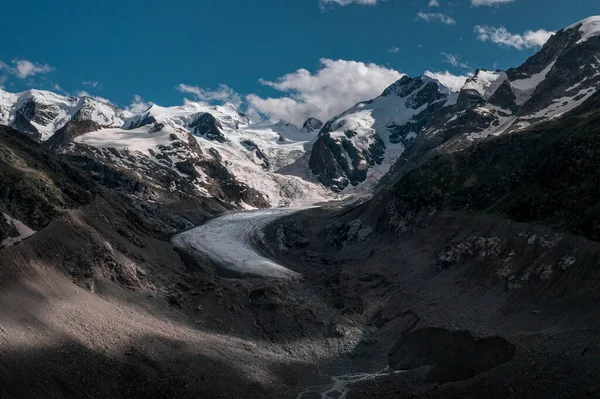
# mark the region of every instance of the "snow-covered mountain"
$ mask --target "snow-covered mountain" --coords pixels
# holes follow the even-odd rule
[[[0,91],[0,124],[6,124],[45,143],[50,148],[70,156],[82,167],[92,168],[86,160],[92,158],[98,163],[126,172],[164,191],[216,197],[239,206],[282,206],[324,199],[336,193],[370,192],[390,170],[397,174],[440,152],[457,151],[486,138],[519,131],[568,113],[584,104],[597,90],[600,79],[600,17],[591,17],[557,32],[540,51],[519,67],[501,71],[476,70],[469,79],[429,72],[414,78],[405,76],[390,86],[377,98],[360,103],[325,123],[313,118],[308,119],[301,128],[287,123],[254,123],[231,104],[218,106],[188,101],[181,106],[167,107],[152,105],[142,112],[134,113],[89,97],[68,97],[45,91],[33,90],[16,94]],[[95,165],[95,173],[107,178]]]
[[[126,119],[133,115],[114,106],[89,97],[81,97],[63,96],[52,92],[39,90],[30,90],[20,93],[10,93],[0,90],[0,124],[9,125],[20,131],[31,135],[37,139],[44,141],[51,137],[54,133],[71,121],[81,121],[88,120],[96,122],[102,127],[120,127]]]
[[[403,165],[418,163],[423,156],[441,151],[457,151],[485,138],[523,130],[529,127],[564,115],[578,107],[596,93],[600,82],[600,17],[591,17],[555,33],[541,50],[519,67],[503,71],[477,70],[470,78],[457,85],[456,79],[448,80],[444,75],[427,73],[419,78],[404,77],[389,87],[377,98],[357,105],[326,123],[315,144],[310,160],[311,169],[321,182],[337,191],[354,191],[356,186],[369,191],[397,161],[396,169]]]
[[[386,89],[382,95],[373,100],[357,104],[347,111],[327,122],[321,131],[313,149],[310,160],[310,166],[314,174],[318,176],[321,182],[336,190],[342,190],[350,184],[357,186],[369,178],[370,183],[376,183],[389,169],[402,153],[406,143],[414,139],[419,128],[428,122],[436,110],[454,105],[458,99],[458,93],[452,84],[436,78],[434,74],[427,73],[417,78],[404,77]]]
[[[302,129],[286,123],[266,123],[252,124],[249,119],[229,104],[218,106],[188,101],[183,106],[163,107],[154,104],[141,113],[135,114],[89,97],[66,97],[47,91],[32,90],[15,94],[0,91],[0,124],[6,124],[41,141],[57,152],[79,157],[77,161],[91,157],[97,161],[135,174],[159,188],[174,191],[180,190],[191,195],[211,195],[240,206],[286,206],[297,203],[319,201],[332,193],[312,179],[307,167],[289,167],[305,155],[317,133],[320,121],[310,118]],[[280,169],[287,167],[286,172],[279,173]]]

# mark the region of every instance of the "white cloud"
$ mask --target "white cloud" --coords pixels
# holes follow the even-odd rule
[[[217,90],[210,90],[184,84],[179,84],[176,88],[179,92],[193,94],[198,100],[202,101],[211,102],[215,101],[223,103],[230,103],[237,108],[242,104],[241,96],[232,89],[226,85],[221,84]]]
[[[388,52],[391,53],[397,53],[401,50],[397,47],[393,47],[389,49]]]
[[[362,5],[375,5],[382,2],[387,0],[320,0],[319,3],[321,9],[326,9],[329,7],[336,5],[341,6],[345,6],[353,4]]]
[[[260,80],[261,84],[268,86],[285,94],[285,96],[276,98],[262,98],[254,94],[245,96],[251,111],[259,112],[274,121],[285,120],[296,124],[300,124],[309,117],[316,117],[322,120],[326,120],[342,112],[359,102],[373,98],[380,94],[389,85],[400,79],[404,75],[397,71],[374,64],[366,64],[361,62],[340,60],[321,59],[321,68],[314,74],[305,69],[300,69],[273,81]]]
[[[444,14],[440,13],[429,13],[419,12],[416,18],[418,20],[422,20],[430,22],[440,22],[444,24],[451,25],[457,24],[456,23],[456,21],[452,18]]]
[[[471,0],[471,4],[474,6],[494,6],[496,5],[510,3],[515,1],[517,0]]]
[[[127,105],[126,110],[132,113],[137,114],[141,113],[147,110],[154,103],[144,101],[142,97],[140,95],[136,94],[133,99],[132,103],[128,106]]]
[[[36,63],[26,60],[14,60],[13,63],[15,66],[16,72],[16,76],[22,79],[39,74],[44,74],[53,71],[53,68],[47,64],[42,64]]]
[[[99,96],[93,95],[88,92],[84,90],[80,91],[79,91],[76,93],[77,97],[88,97],[108,104],[112,104],[113,103],[109,100],[105,98]]]
[[[456,92],[462,88],[466,82],[468,76],[459,75],[455,75],[447,71],[441,72],[437,72],[425,71],[424,75],[439,81],[452,90]]]
[[[0,70],[3,70],[7,73],[18,77],[22,79],[39,74],[45,74],[50,72],[55,69],[47,64],[42,64],[33,62],[26,60],[12,60],[12,67],[0,60]]]
[[[90,87],[96,88],[99,84],[99,82],[95,81],[83,81],[82,84],[85,85],[92,86]]]
[[[430,0],[428,6],[431,7],[440,7],[440,4],[438,0]]]
[[[461,57],[459,55],[455,55],[443,52],[439,53],[445,57],[446,58],[442,61],[453,66],[454,67],[459,67],[468,69],[470,68],[468,64],[460,60]]]
[[[64,92],[63,88],[59,85],[58,84],[54,84],[53,87],[53,89],[60,92]]]
[[[553,32],[542,29],[535,31],[528,30],[522,34],[514,34],[509,32],[506,28],[502,26],[498,28],[490,26],[485,26],[475,25],[474,30],[477,35],[477,39],[481,41],[490,41],[504,46],[513,47],[520,50],[543,46],[554,33]]]
[[[7,80],[7,77],[5,76],[0,76],[0,90],[4,90],[4,84]],[[2,69],[2,66],[0,62],[0,69]]]

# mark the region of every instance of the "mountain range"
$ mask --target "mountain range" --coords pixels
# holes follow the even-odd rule
[[[402,397],[439,398],[598,397],[600,368],[599,332],[600,178],[600,17],[591,17],[556,32],[541,49],[521,65],[507,70],[477,70],[465,79],[429,72],[417,77],[403,76],[375,98],[361,102],[324,122],[310,117],[301,127],[282,121],[254,121],[231,104],[217,105],[187,101],[182,106],[162,107],[154,103],[142,110],[122,109],[97,98],[65,96],[47,91],[0,92],[0,314],[0,397],[191,397],[269,398],[278,397]]]
[[[415,162],[434,153],[458,151],[472,144],[492,137],[521,131],[573,111],[596,93],[600,70],[597,18],[592,17],[557,32],[540,51],[518,67],[503,71],[476,70],[471,77],[462,80],[432,73],[413,78],[405,76],[390,86],[377,98],[360,103],[325,123],[311,117],[301,128],[285,123],[254,123],[232,105],[215,106],[189,101],[182,106],[165,108],[154,104],[137,114],[90,97],[68,97],[50,92],[34,90],[15,94],[0,91],[0,122],[49,145],[56,151],[73,154],[105,151],[111,147],[118,158],[138,157],[137,162],[128,162],[129,168],[144,170],[143,164],[155,166],[161,170],[169,169],[187,181],[182,184],[194,186],[197,195],[214,195],[226,201],[250,207],[282,206],[328,198],[331,191],[345,193],[370,193],[396,161]],[[225,192],[214,169],[218,169],[247,196]],[[173,183],[165,181],[158,185],[168,190]]]

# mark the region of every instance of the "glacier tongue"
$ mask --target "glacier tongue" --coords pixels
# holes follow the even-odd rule
[[[175,245],[209,257],[217,265],[233,276],[257,276],[281,278],[298,278],[300,275],[269,259],[258,254],[253,246],[260,237],[265,226],[283,215],[295,212],[300,209],[271,209],[251,212],[236,212],[227,214],[211,220],[200,226],[175,236],[172,240]]]

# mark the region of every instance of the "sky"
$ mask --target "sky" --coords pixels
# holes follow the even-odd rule
[[[589,16],[600,14],[599,0],[237,0],[84,0],[78,1],[20,0],[4,3],[0,22],[0,87],[7,91],[18,92],[33,88],[50,90],[64,94],[97,96],[125,108],[140,109],[152,102],[162,105],[180,105],[187,99],[217,103],[230,102],[254,116],[297,123],[311,115],[327,120],[359,101],[371,99],[404,74],[417,77],[427,71],[451,75],[467,75],[477,69],[504,69],[519,65],[539,49],[552,33]]]

